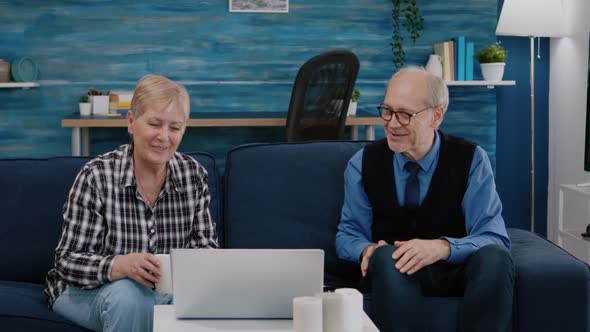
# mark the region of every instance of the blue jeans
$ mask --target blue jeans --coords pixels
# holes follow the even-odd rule
[[[411,276],[399,272],[394,266],[395,262],[391,256],[396,247],[391,245],[378,247],[369,261],[368,279],[374,306],[374,320],[378,328],[383,332],[400,331],[428,331],[428,317],[424,317],[423,302],[424,297],[462,297],[460,308],[459,331],[486,331],[493,332],[510,330],[515,270],[510,252],[505,247],[497,245],[487,245],[478,250],[463,264],[456,265],[439,262],[423,268]]]
[[[52,307],[53,311],[81,326],[94,331],[132,331],[151,332],[153,327],[153,306],[160,304],[172,304],[172,295],[158,293],[128,278],[108,283],[97,289],[85,290],[70,286],[57,298]]]

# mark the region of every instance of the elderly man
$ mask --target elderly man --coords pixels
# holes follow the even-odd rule
[[[460,138],[445,134],[438,129],[448,107],[448,89],[444,81],[420,68],[408,67],[397,72],[388,83],[384,101],[378,108],[383,121],[386,138],[368,145],[351,158],[345,172],[345,198],[336,240],[337,253],[341,258],[360,263],[362,274],[374,301],[375,322],[381,331],[420,331],[426,329],[422,308],[424,296],[452,297],[462,296],[459,323],[460,331],[504,331],[509,329],[511,319],[514,275],[514,268],[509,249],[510,243],[501,214],[502,206],[496,190],[492,169],[486,153],[478,146]]]

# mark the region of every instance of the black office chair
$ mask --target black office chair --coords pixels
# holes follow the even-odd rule
[[[308,60],[300,69],[295,80],[292,92],[286,126],[286,138],[288,142],[316,140],[335,140],[344,138],[344,128],[349,104],[359,69],[359,60],[355,54],[346,50],[336,50],[323,53]]]

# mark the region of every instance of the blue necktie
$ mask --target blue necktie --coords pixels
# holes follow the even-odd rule
[[[418,174],[420,167],[417,162],[409,161],[404,165],[405,170],[407,170],[410,174],[406,184],[405,191],[405,207],[410,208],[415,208],[419,207],[420,203],[420,188],[418,178]]]

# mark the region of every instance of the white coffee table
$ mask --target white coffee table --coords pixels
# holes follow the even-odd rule
[[[292,332],[292,320],[252,320],[234,319],[230,320],[220,319],[177,319],[174,314],[174,305],[154,305],[154,321],[153,332],[230,332],[243,331],[254,332],[258,331],[269,332]],[[380,332],[367,315],[363,311],[363,332]]]

